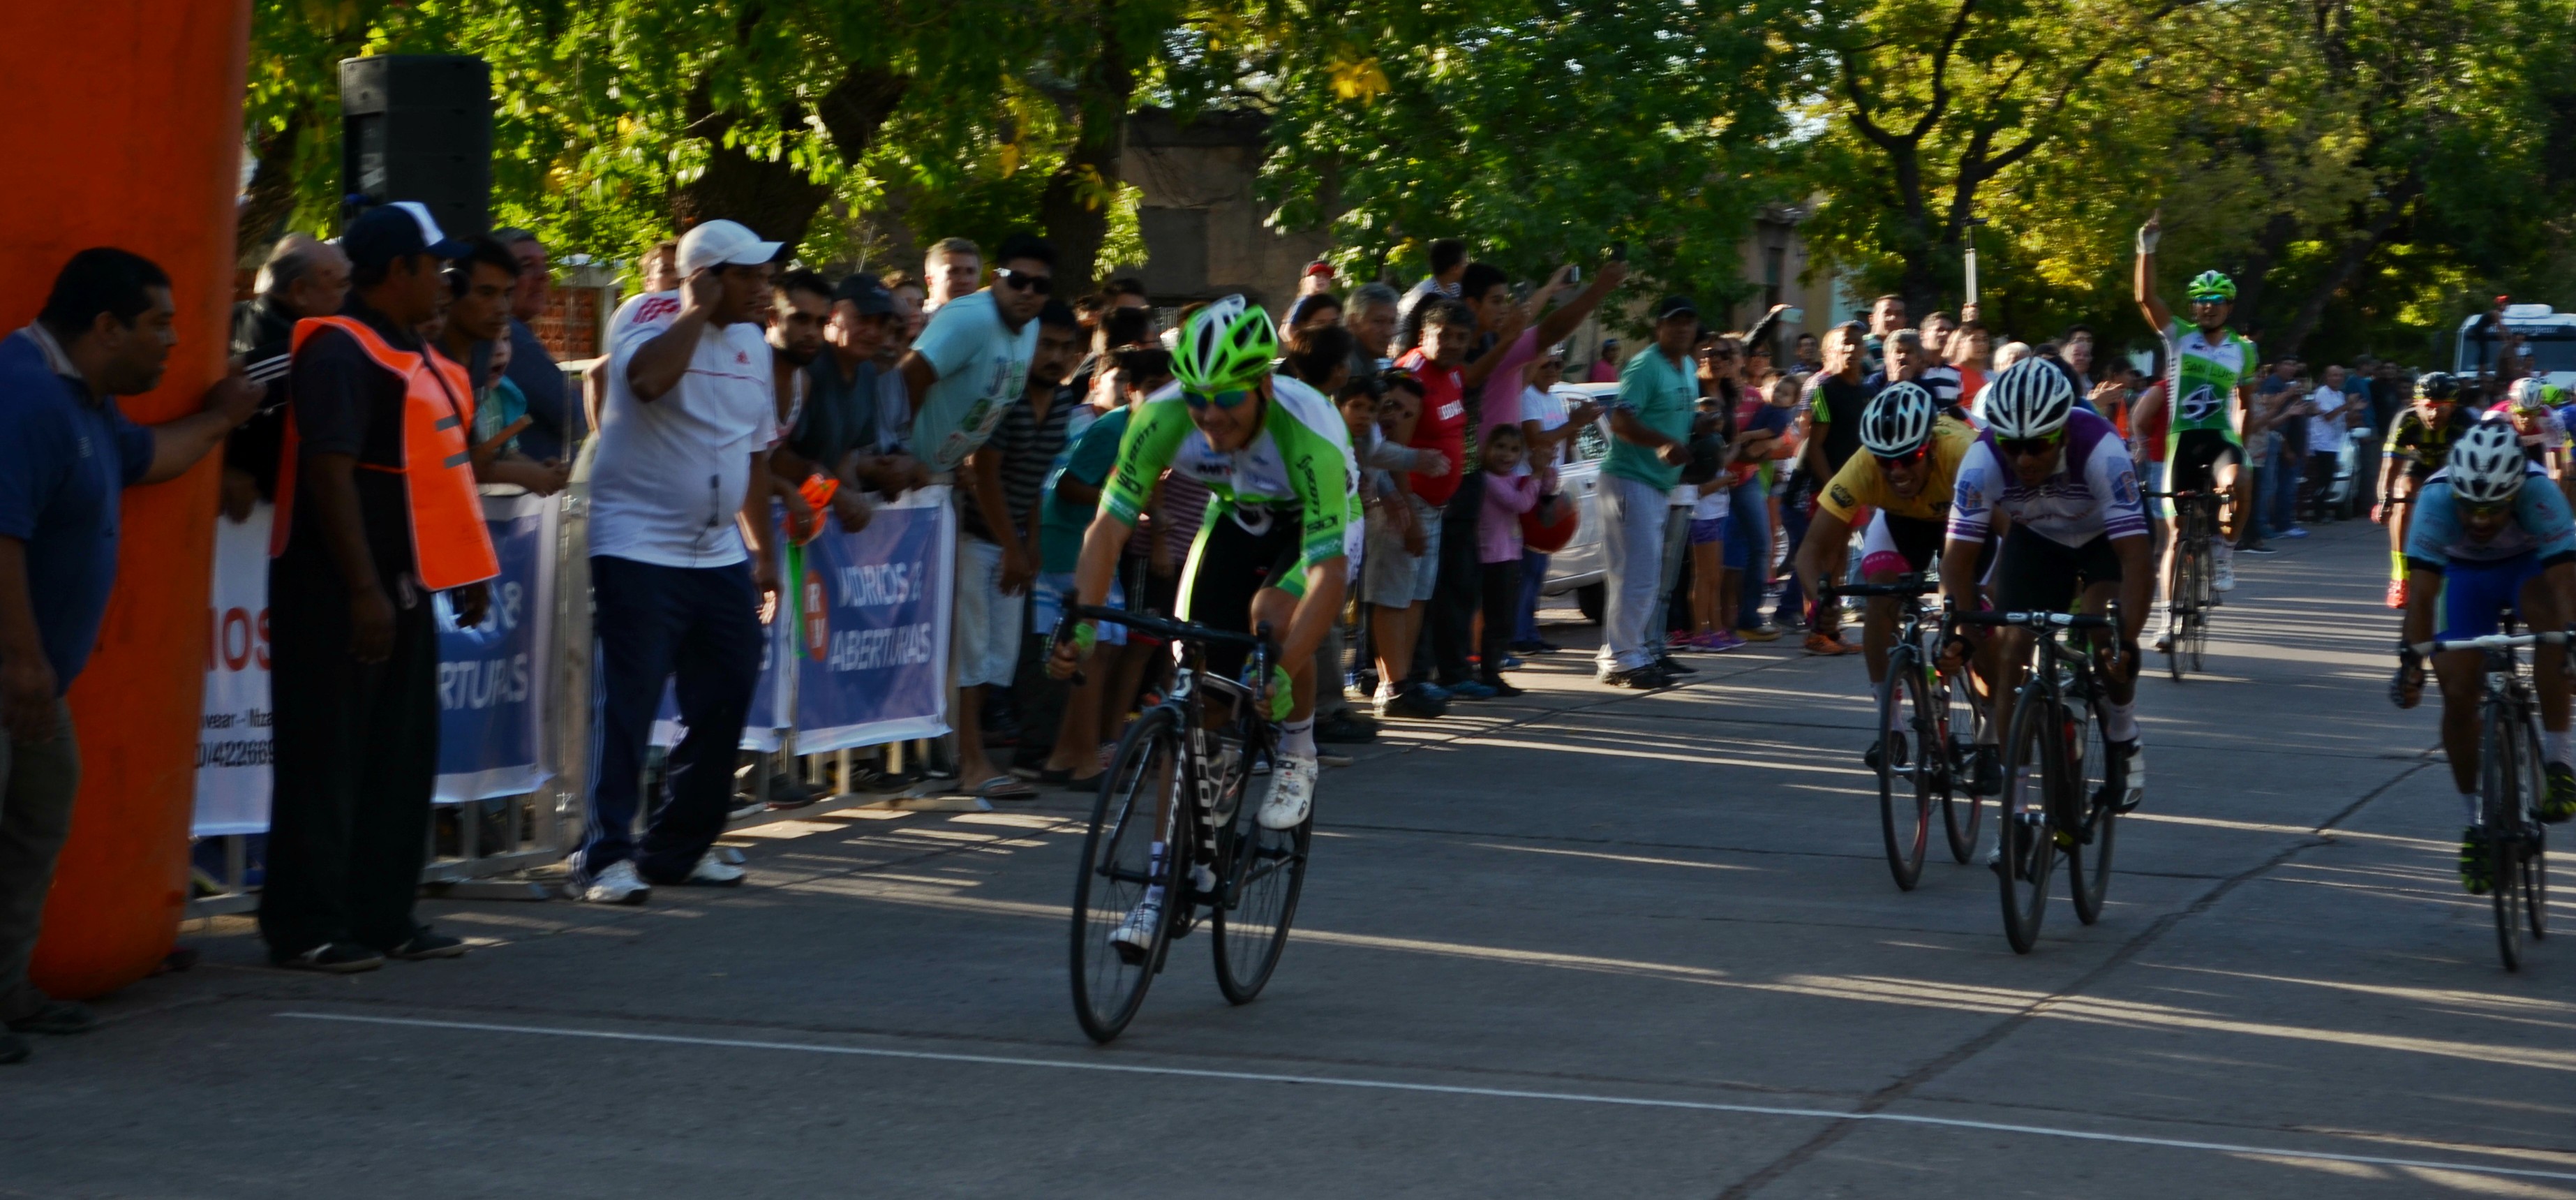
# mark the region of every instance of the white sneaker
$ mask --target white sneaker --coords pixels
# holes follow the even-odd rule
[[[1154,937],[1162,916],[1160,901],[1148,900],[1137,906],[1108,938],[1109,943],[1118,950],[1122,958],[1132,963],[1151,950]]]
[[[711,849],[700,857],[683,883],[688,886],[737,887],[744,881],[746,874],[741,868],[720,861]]]
[[[2170,653],[2173,641],[2171,632],[2160,632],[2155,637],[2152,644],[2152,650],[2157,653]]]
[[[1282,754],[1278,756],[1269,794],[1256,817],[1261,827],[1273,830],[1293,829],[1307,820],[1320,765],[1315,758]]]
[[[2232,591],[2236,585],[2232,553],[2221,552],[2212,555],[2213,569],[2212,586],[2215,591]]]
[[[640,877],[631,861],[621,860],[608,867],[576,894],[576,898],[588,903],[633,905],[642,903],[650,897],[651,887]]]
[[[2122,754],[2125,761],[2124,782],[2124,793],[2117,810],[2124,814],[2134,810],[2143,802],[2145,774],[2142,739],[2123,743],[2111,743],[2111,749]]]

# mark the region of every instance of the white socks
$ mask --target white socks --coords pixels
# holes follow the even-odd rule
[[[2138,740],[2140,732],[2136,718],[2136,707],[2134,701],[2128,704],[2106,703],[2105,737],[2108,741],[2126,743]]]
[[[2477,792],[2462,792],[2461,798],[2466,819],[2468,824],[2473,826],[2482,825],[2482,800]]]
[[[1891,705],[1886,708],[1886,716],[1887,720],[1886,729],[1891,732],[1904,732],[1905,724],[1902,711],[1899,707]]]
[[[2210,538],[2215,561],[2232,563],[2234,547],[2226,537],[2214,535]]]
[[[1315,719],[1311,714],[1302,720],[1283,722],[1280,726],[1281,735],[1278,747],[1280,755],[1309,759],[1317,758],[1317,748],[1314,736]]]
[[[1164,842],[1157,841],[1150,844],[1151,863],[1148,874],[1152,878],[1160,878],[1166,865],[1167,847]],[[1163,902],[1165,889],[1162,884],[1157,883],[1149,885],[1143,903],[1159,906]]]
[[[2549,731],[2544,729],[2542,737],[2545,759],[2550,762],[2561,764],[2576,765],[2576,760],[2570,760],[2570,735],[2568,731]]]

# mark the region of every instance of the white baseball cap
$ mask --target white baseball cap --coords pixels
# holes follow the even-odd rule
[[[704,222],[690,229],[680,240],[677,253],[679,274],[685,278],[704,268],[732,265],[762,265],[775,259],[783,243],[760,240],[750,229],[734,221],[719,219]]]

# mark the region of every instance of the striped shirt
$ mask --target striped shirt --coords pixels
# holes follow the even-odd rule
[[[1001,480],[1003,496],[1014,537],[1026,538],[1028,524],[1053,463],[1066,444],[1069,421],[1083,398],[1070,388],[1058,387],[1042,419],[1024,394],[1004,410],[987,445],[1002,453]],[[987,526],[971,487],[961,487],[957,492],[962,531],[986,541],[999,540]]]

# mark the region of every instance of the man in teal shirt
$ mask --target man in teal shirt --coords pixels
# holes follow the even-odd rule
[[[1658,664],[1660,631],[1648,629],[1662,575],[1662,554],[1669,495],[1688,457],[1687,444],[1698,386],[1688,353],[1700,325],[1695,305],[1686,296],[1668,296],[1654,307],[1655,343],[1630,359],[1621,371],[1619,391],[1608,416],[1612,445],[1602,468],[1597,495],[1607,567],[1604,636],[1597,663],[1600,682],[1642,690],[1664,686],[1672,681]]]

